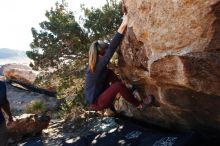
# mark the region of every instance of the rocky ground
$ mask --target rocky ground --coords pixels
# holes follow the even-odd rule
[[[66,120],[57,118],[58,101],[53,97],[29,91],[21,87],[15,87],[7,83],[7,95],[15,118],[20,119],[27,111],[27,106],[39,100],[43,103],[45,112],[48,113],[51,118],[48,127],[39,134],[39,129],[45,127],[48,123],[41,123],[46,119],[40,115],[32,116],[26,120],[16,121],[18,126],[17,131],[21,131],[22,127],[26,128],[25,132],[30,134],[24,135],[10,140],[10,145],[13,146],[66,146],[70,145],[74,146],[83,146],[94,145],[98,146],[103,145],[127,145],[134,146],[132,145],[149,146],[181,146],[188,145],[186,146],[195,145],[205,145],[211,143],[211,145],[217,145],[220,143],[215,138],[213,143],[213,141],[205,136],[192,131],[174,131],[175,125],[172,130],[165,129],[131,119],[125,118],[120,115],[112,116],[104,116],[102,114],[92,111],[85,111],[78,113],[72,111],[72,117],[71,115],[71,110],[69,116]],[[16,132],[16,127],[11,130]],[[32,131],[33,127],[39,127]]]
[[[74,146],[83,146],[94,145],[98,146],[103,145],[127,145],[134,146],[132,145],[149,146],[181,146],[188,145],[188,146],[197,144],[201,145],[208,142],[208,140],[204,140],[201,136],[195,132],[191,131],[179,132],[181,131],[172,131],[165,129],[160,128],[155,126],[130,119],[119,116],[103,116],[93,111],[85,111],[78,114],[74,113],[72,114],[76,116],[69,116],[66,120],[60,119],[54,116],[51,118],[48,128],[44,129],[41,134],[39,133],[32,136],[30,135],[19,139],[19,142],[12,142],[11,140],[10,146],[44,146],[42,145],[50,146],[66,146],[70,145]],[[32,100],[36,100],[38,98],[51,98],[37,93],[35,93],[15,88],[10,85],[7,85],[9,99],[11,103],[12,109],[18,108],[19,114],[17,111],[17,115],[25,113],[25,105]],[[19,102],[20,99],[23,102]],[[15,117],[19,119],[19,116]]]
[[[11,109],[13,111],[14,115],[18,115],[21,113],[26,113],[28,109],[28,107],[34,104],[35,103],[42,103],[42,110],[46,111],[50,111],[55,110],[58,108],[59,102],[55,97],[51,97],[46,95],[33,92],[30,91],[18,86],[19,88],[13,86],[9,84],[7,84],[7,93],[8,99],[10,103]]]
[[[132,146],[182,146],[206,145],[208,141],[203,139],[200,135],[192,131],[178,132],[180,131],[172,131],[165,129],[160,128],[147,124],[142,123],[125,118],[119,117],[105,117],[99,116],[90,113],[90,116],[86,117],[80,117],[76,119],[67,121],[59,120],[52,120],[48,128],[44,130],[42,135],[41,140],[44,145],[51,146],[88,146],[92,145],[97,146],[109,145]],[[214,146],[216,144],[210,143]]]

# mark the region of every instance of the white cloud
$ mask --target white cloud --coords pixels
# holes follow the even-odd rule
[[[30,49],[29,44],[30,44],[32,40],[31,27],[38,27],[39,22],[41,22],[47,18],[43,15],[45,15],[45,11],[50,9],[50,8],[54,6],[57,0],[4,0],[0,0],[0,20],[1,18],[0,25],[0,48],[6,48],[22,50],[28,50]],[[103,5],[107,1],[103,0],[67,0],[69,8],[69,10],[75,12],[79,13],[80,9],[80,4],[84,4],[87,6],[99,7]],[[63,0],[58,0],[61,1]]]

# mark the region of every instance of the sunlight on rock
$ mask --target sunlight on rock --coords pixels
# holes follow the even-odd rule
[[[94,139],[96,140],[97,139],[101,136],[100,135],[99,133]]]
[[[19,116],[15,116],[15,119],[21,119],[29,117],[34,114],[23,114]]]
[[[96,144],[97,142],[97,140],[93,140],[92,143],[92,144]]]
[[[123,145],[127,142],[124,140],[120,140],[119,139],[118,144]]]
[[[66,143],[73,143],[80,139],[80,137],[75,137],[77,138],[74,138],[66,140]]]
[[[100,128],[104,130],[110,125],[101,125]]]
[[[107,133],[112,133],[116,131],[117,129],[118,128],[114,128],[112,129]]]
[[[118,132],[120,132],[124,127],[122,124],[120,127],[119,125]]]
[[[101,134],[100,137],[101,138],[107,137],[106,136],[106,132],[105,132]]]
[[[102,119],[98,119],[95,124],[91,129],[91,131],[101,132],[106,131],[108,131],[112,129],[113,128],[118,127],[118,124],[116,123],[114,118],[112,117],[105,117]]]

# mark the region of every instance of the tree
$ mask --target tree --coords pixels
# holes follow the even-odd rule
[[[71,94],[76,91],[82,91],[84,80],[84,72],[86,64],[88,60],[87,54],[89,49],[90,44],[93,40],[102,39],[110,39],[115,32],[121,22],[121,18],[120,3],[117,3],[116,0],[109,0],[103,7],[99,8],[88,8],[82,7],[85,17],[83,20],[83,29],[76,21],[73,13],[68,11],[67,11],[65,3],[61,4],[57,3],[55,9],[51,8],[51,10],[46,12],[46,16],[48,20],[40,23],[41,30],[37,30],[32,27],[33,41],[31,44],[32,51],[27,51],[27,56],[32,59],[35,63],[29,65],[36,70],[41,69],[46,70],[51,67],[56,69],[53,73],[47,72],[41,77],[36,80],[36,84],[46,87],[55,86],[60,97],[65,97]],[[68,59],[69,63],[63,63],[67,61]]]
[[[33,41],[30,45],[33,51],[27,51],[27,56],[33,60],[35,64],[32,64],[32,67],[37,70],[38,69],[47,69],[50,67],[55,68],[59,68],[61,63],[67,59],[73,59],[82,56],[88,47],[88,37],[87,35],[76,21],[74,16],[72,12],[67,11],[65,6],[56,2],[55,9],[51,8],[51,10],[46,12],[45,16],[46,16],[48,20],[40,23],[41,30],[39,32],[34,28],[32,28]]]
[[[58,69],[62,63],[64,61],[68,59],[72,60],[77,59],[82,59],[88,51],[89,46],[92,41],[99,39],[105,39],[109,40],[115,32],[119,25],[121,21],[121,4],[114,0],[107,0],[107,3],[101,8],[85,8],[85,6],[81,6],[85,16],[83,19],[84,25],[83,23],[84,28],[81,28],[77,21],[76,22],[73,12],[67,11],[65,2],[62,4],[56,3],[55,9],[51,8],[51,10],[46,12],[45,16],[46,16],[48,20],[40,23],[41,30],[39,31],[34,28],[32,28],[33,41],[30,45],[32,49],[31,51],[27,51],[27,56],[35,62],[29,66],[36,70],[41,69],[46,70],[51,67]]]
[[[107,0],[107,3],[101,8],[84,8],[86,7],[82,5],[81,7],[85,15],[84,21],[84,25],[83,25],[87,32],[88,32],[90,41],[91,42],[95,40],[101,39],[105,39],[110,40],[113,34],[115,33],[119,26],[122,20],[121,21],[122,14],[121,7],[121,3],[118,3],[117,0]]]

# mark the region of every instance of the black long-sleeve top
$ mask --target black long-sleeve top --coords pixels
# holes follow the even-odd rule
[[[112,57],[117,48],[121,41],[123,37],[123,35],[118,32],[117,32],[110,43],[109,47],[108,48],[103,57],[97,60],[95,68],[93,72],[90,71],[88,67],[87,66],[86,72],[86,76],[85,91],[84,91],[87,102],[90,104],[94,103],[97,99],[100,94],[106,89],[108,83],[107,82],[107,73],[108,73],[107,69],[107,65]]]

